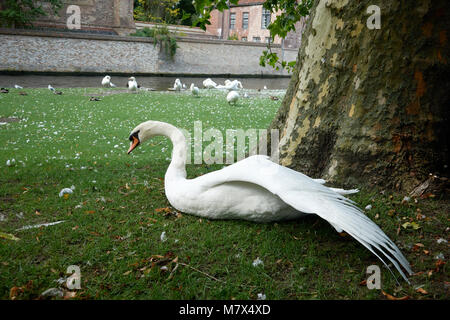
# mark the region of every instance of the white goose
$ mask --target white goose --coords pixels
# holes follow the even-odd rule
[[[267,222],[298,218],[307,214],[316,214],[327,221],[339,232],[345,231],[358,241],[374,254],[389,268],[383,258],[387,258],[397,269],[405,280],[409,282],[401,267],[411,276],[412,271],[408,262],[396,245],[386,236],[384,232],[359,209],[352,200],[346,198],[342,195],[358,192],[355,190],[346,190],[330,188],[323,185],[324,180],[311,178],[303,174],[270,161],[268,157],[259,155],[249,157],[224,168],[193,179],[186,179],[186,158],[187,152],[185,135],[178,129],[167,123],[156,121],[148,121],[142,123],[132,130],[129,138],[131,142],[128,154],[140,144],[152,137],[161,135],[169,138],[173,144],[172,159],[165,175],[165,194],[171,205],[179,211],[211,219],[241,219],[259,222]]]

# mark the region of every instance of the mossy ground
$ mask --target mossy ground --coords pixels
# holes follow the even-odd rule
[[[171,147],[167,139],[158,138],[127,156],[129,132],[140,122],[151,119],[169,122],[192,131],[194,121],[200,120],[204,130],[212,126],[223,132],[227,129],[267,128],[281,103],[261,93],[250,91],[250,99],[241,99],[237,106],[228,106],[224,93],[203,91],[199,99],[186,93],[161,92],[121,93],[102,96],[101,101],[89,101],[89,95],[107,93],[102,89],[66,89],[60,97],[45,89],[27,89],[27,96],[22,96],[14,89],[0,96],[0,118],[20,118],[0,127],[0,232],[13,234],[21,240],[16,241],[0,238],[0,299],[34,299],[47,289],[60,286],[56,280],[65,277],[68,265],[78,265],[81,270],[81,287],[73,298],[113,299],[256,299],[258,293],[264,293],[268,299],[387,299],[380,290],[370,290],[360,283],[367,278],[366,268],[375,263],[382,269],[382,290],[397,297],[409,296],[416,299],[448,299],[448,276],[444,263],[437,266],[435,256],[441,253],[448,259],[448,243],[437,243],[438,238],[448,239],[448,200],[432,198],[402,203],[403,194],[366,190],[352,197],[362,208],[371,203],[373,208],[367,213],[400,247],[418,274],[411,278],[411,287],[399,278],[401,288],[384,266],[367,250],[351,238],[341,236],[325,221],[313,216],[296,221],[262,224],[240,221],[212,221],[177,212],[171,208],[164,194],[163,177],[169,162]],[[193,177],[218,169],[220,165],[187,165],[188,177]],[[58,225],[16,231],[26,225],[61,221]],[[67,198],[58,196],[59,190],[74,185],[76,190]],[[408,221],[417,223],[420,229],[404,228],[400,226]],[[258,257],[264,262],[255,268],[251,263]],[[16,166],[6,166],[6,161],[15,158]],[[420,285],[428,294],[415,290]],[[161,242],[162,231],[168,239]],[[270,94],[281,96],[279,91]]]

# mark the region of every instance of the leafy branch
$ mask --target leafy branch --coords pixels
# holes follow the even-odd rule
[[[167,26],[163,25],[158,25],[153,28],[144,27],[143,29],[138,30],[134,33],[130,34],[132,36],[145,37],[149,37],[153,38],[155,47],[158,43],[163,51],[164,50],[165,54],[169,56],[173,59],[174,56],[178,47],[176,37],[172,35]]]
[[[280,59],[276,53],[272,51],[271,44],[276,36],[284,39],[290,31],[295,31],[295,24],[303,17],[308,15],[313,4],[313,0],[268,0],[263,3],[263,8],[273,13],[281,12],[281,14],[277,15],[275,20],[269,24],[267,28],[270,32],[271,40],[268,45],[267,50],[264,50],[259,62],[261,66],[269,65],[278,70],[281,68],[286,69],[290,72],[295,68],[295,61],[288,62]],[[239,0],[194,0],[193,4],[198,15],[192,24],[206,30],[206,25],[210,25],[211,12],[216,9],[222,11],[228,9],[231,4],[238,4]],[[190,14],[183,12],[183,18],[186,19],[190,17]]]
[[[5,25],[8,27],[27,26],[32,25],[32,23],[37,17],[42,16],[46,16],[47,14],[42,5],[41,1],[37,2],[32,0],[6,0],[0,3],[0,27]],[[53,14],[57,14],[59,10],[62,6],[62,0],[48,0],[45,2],[49,3]]]

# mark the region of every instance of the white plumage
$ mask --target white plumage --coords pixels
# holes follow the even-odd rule
[[[175,91],[180,91],[182,88],[182,84],[180,80],[180,79],[177,78],[175,81],[174,86],[175,87],[173,87]]]
[[[104,87],[110,86],[111,82],[110,83],[111,77],[108,75],[106,75],[102,80],[101,85],[102,83],[103,88]]]
[[[231,81],[227,79],[226,81],[225,79],[224,85],[219,85],[215,87],[218,89],[225,89],[229,91],[234,90],[243,89],[242,83],[240,81],[236,80]]]
[[[191,83],[190,89],[191,93],[195,96],[198,96],[199,94],[199,88],[194,86],[194,83]]]
[[[203,87],[207,89],[217,88],[217,84],[210,78],[208,78],[203,81]]]
[[[55,92],[55,90],[49,83],[48,88],[48,89],[52,91],[53,92]]]
[[[14,87],[17,89],[23,89],[23,87],[19,85],[15,84]]]
[[[130,77],[128,80],[127,86],[130,91],[136,91],[138,89],[138,85],[136,81],[135,77]]]
[[[237,100],[239,99],[239,95],[238,92],[234,91],[230,91],[227,95],[226,99],[229,104],[236,104]]]
[[[133,129],[130,136],[131,144],[128,154],[138,145],[151,137],[161,135],[169,137],[173,144],[172,159],[165,175],[165,193],[170,204],[179,211],[211,219],[241,219],[259,222],[267,222],[298,218],[308,214],[316,214],[330,223],[338,232],[345,231],[373,253],[389,268],[383,258],[388,259],[397,269],[406,281],[409,281],[401,268],[411,275],[412,271],[408,262],[398,248],[375,223],[370,220],[355,204],[352,200],[346,198],[341,194],[348,194],[358,191],[328,188],[322,184],[326,181],[319,179],[312,179],[303,174],[270,161],[267,156],[252,156],[217,171],[211,172],[193,179],[186,179],[185,167],[187,154],[185,137],[179,129],[167,123],[155,121],[146,121]]]

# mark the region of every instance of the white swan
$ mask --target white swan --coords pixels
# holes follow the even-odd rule
[[[225,85],[219,85],[215,87],[218,89],[225,89],[229,91],[241,89],[243,89],[243,87],[241,82],[237,80],[229,81],[231,80],[225,80]]]
[[[127,88],[131,91],[137,91],[138,87],[138,85],[136,81],[135,77],[131,77],[128,79]]]
[[[194,83],[191,83],[190,90],[193,95],[198,97],[199,95],[199,88],[194,86]]]
[[[110,86],[111,84],[110,79],[111,81],[111,77],[108,75],[107,75],[102,79],[101,84],[103,87]]]
[[[315,214],[326,220],[339,232],[345,231],[378,257],[390,270],[383,258],[387,258],[397,269],[405,280],[408,280],[401,267],[411,276],[412,271],[408,262],[398,248],[375,223],[370,220],[355,204],[352,200],[345,198],[342,194],[352,193],[357,190],[332,189],[323,185],[324,181],[320,179],[314,180],[303,174],[270,161],[268,157],[259,155],[249,157],[224,168],[192,179],[186,179],[186,158],[187,152],[185,135],[178,129],[167,123],[156,121],[148,121],[142,123],[132,130],[129,138],[131,142],[128,153],[153,136],[163,135],[169,138],[173,144],[172,159],[165,175],[165,193],[168,200],[173,207],[182,212],[213,219],[243,219],[258,222],[266,222],[297,218],[307,214]]]
[[[203,87],[207,89],[216,88],[217,86],[217,84],[210,78],[208,78],[203,81]]]
[[[182,88],[182,84],[180,80],[180,79],[177,78],[175,81],[173,89],[176,91],[180,91]]]
[[[236,104],[236,103],[239,98],[239,94],[235,91],[230,91],[227,95],[226,99],[229,104]]]

